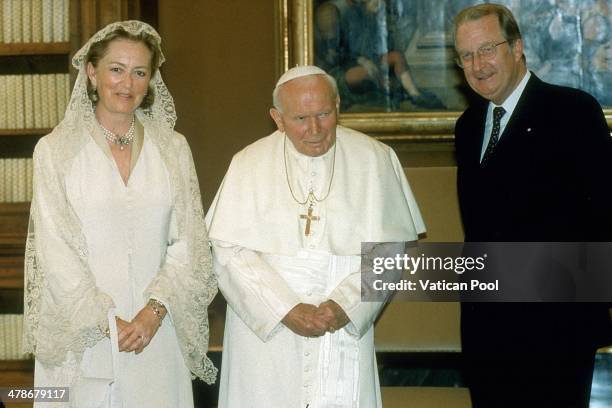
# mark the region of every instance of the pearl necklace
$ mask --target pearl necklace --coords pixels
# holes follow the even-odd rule
[[[117,134],[115,134],[109,130],[105,128],[102,124],[98,123],[104,134],[106,139],[110,142],[114,144],[119,145],[120,150],[124,150],[125,146],[129,145],[133,142],[135,135],[135,121],[133,116],[130,127],[127,133],[122,137]]]

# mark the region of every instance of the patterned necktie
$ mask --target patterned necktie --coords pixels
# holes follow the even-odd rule
[[[503,107],[497,107],[493,109],[493,126],[490,139],[482,159],[482,163],[489,158],[493,151],[499,139],[500,127],[500,123],[501,119],[506,112]]]

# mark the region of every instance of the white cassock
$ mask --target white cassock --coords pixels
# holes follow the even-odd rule
[[[361,133],[338,126],[336,145],[320,158],[300,154],[282,132],[277,132],[254,143],[235,155],[207,216],[209,235],[214,247],[215,273],[228,304],[224,337],[219,408],[274,407],[381,407],[381,402],[373,338],[373,324],[382,306],[381,302],[361,302],[360,256],[361,242],[385,242],[414,241],[425,229],[421,216],[398,159],[389,147]],[[298,336],[280,322],[297,303],[319,304],[328,299],[335,301],[349,316],[351,322],[342,329],[315,339]],[[303,202],[311,189],[320,201],[314,204],[309,236],[305,236],[308,208]]]

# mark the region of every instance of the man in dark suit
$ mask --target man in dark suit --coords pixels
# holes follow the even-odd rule
[[[551,85],[543,82],[527,70],[520,31],[512,13],[502,5],[481,4],[464,10],[455,17],[455,47],[468,84],[481,98],[470,106],[458,120],[455,128],[459,200],[466,242],[569,242],[612,241],[612,197],[612,151],[609,130],[600,106],[594,98],[579,90]],[[474,407],[588,407],[596,347],[611,343],[608,304],[549,303],[462,303],[461,331],[466,377]]]

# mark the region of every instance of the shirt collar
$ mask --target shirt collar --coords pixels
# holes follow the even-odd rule
[[[506,112],[506,116],[508,117],[512,116],[512,114],[524,90],[531,75],[531,73],[527,70],[526,74],[522,78],[518,85],[505,101],[501,105],[497,105],[492,102],[489,103],[489,108],[490,112],[494,107],[502,106]]]

